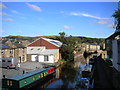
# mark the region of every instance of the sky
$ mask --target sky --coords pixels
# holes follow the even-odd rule
[[[91,37],[96,38],[105,38],[112,34],[115,30],[113,27],[114,22],[114,18],[112,16],[115,11],[118,7],[118,3],[116,2],[4,2],[0,4],[0,10],[1,8],[0,14],[2,23],[2,27],[0,31],[1,34],[2,32],[2,36],[14,35],[17,36],[17,35],[24,36],[45,36],[60,35],[57,33],[61,32],[65,32],[67,34],[66,35]]]

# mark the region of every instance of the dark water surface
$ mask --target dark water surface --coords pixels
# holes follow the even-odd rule
[[[44,82],[41,82],[43,83],[37,85],[37,86],[33,89],[38,90],[41,88],[47,89],[48,88],[58,88],[62,89],[73,88],[74,90],[76,83],[77,79],[81,77],[81,71],[87,69],[89,69],[89,64],[88,66],[89,61],[89,57],[90,58],[92,57],[90,56],[86,58],[85,58],[81,56],[78,57],[77,56],[73,62],[71,62],[67,63],[60,67],[56,69],[56,71],[55,75],[52,76]]]

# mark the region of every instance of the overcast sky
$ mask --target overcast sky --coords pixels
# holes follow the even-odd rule
[[[94,37],[99,38],[105,38],[112,34],[115,30],[113,27],[114,19],[112,16],[112,15],[118,6],[118,3],[116,2],[55,2],[29,2],[5,2],[1,4],[0,3],[0,8],[2,8],[2,10],[0,13],[0,14],[2,17],[2,28],[0,31],[0,33],[1,31],[3,36],[13,35],[30,36],[57,35],[58,35],[59,32],[63,32],[64,31],[67,35],[78,36]]]

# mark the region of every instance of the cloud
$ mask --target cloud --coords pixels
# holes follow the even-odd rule
[[[61,14],[66,13],[64,11],[60,11]]]
[[[13,21],[13,19],[9,18],[7,18],[2,20],[6,21]]]
[[[24,19],[24,20],[28,18],[24,17],[22,17],[22,16],[18,18],[23,19]]]
[[[4,30],[0,30],[0,34],[2,35],[6,35],[7,34]]]
[[[21,30],[16,31],[20,34],[23,34],[23,31]]]
[[[88,17],[96,19],[107,19],[109,18],[105,18],[96,16],[90,14],[77,12],[71,12],[70,15],[73,16],[79,16]]]
[[[21,14],[21,13],[15,10],[11,10],[12,13],[17,14]]]
[[[114,28],[114,24],[113,21],[109,20],[101,20],[97,22],[97,23],[105,25],[110,28]]]
[[[43,10],[41,8],[37,6],[32,4],[26,3],[27,6],[31,8],[35,11],[41,12]]]
[[[2,9],[7,8],[4,4],[0,3],[0,9]]]
[[[62,27],[65,29],[72,29],[73,27],[65,25]]]
[[[113,23],[111,24],[106,25],[110,28],[114,28],[114,24]]]
[[[0,12],[0,16],[7,16],[7,13],[3,12]]]
[[[73,16],[80,16],[82,15],[78,12],[71,12],[70,15]]]
[[[4,33],[5,31],[4,30],[0,30],[0,33]]]
[[[100,21],[97,22],[100,24],[108,24],[108,21],[104,20]]]

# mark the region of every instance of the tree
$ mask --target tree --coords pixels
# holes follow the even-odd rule
[[[66,42],[65,34],[66,36],[65,32],[60,32],[59,35],[60,35],[59,39],[64,45]]]
[[[65,35],[65,32],[61,32],[58,34],[62,37],[66,36]]]
[[[60,37],[59,41],[60,40],[63,44],[60,50],[61,52],[62,58],[65,60],[71,60],[69,61],[74,60],[74,52],[73,54],[74,50],[74,44],[75,40],[72,39],[72,36],[68,37],[65,37],[66,33],[65,35],[65,32],[61,32],[59,33],[60,35],[59,39]]]
[[[69,45],[67,45],[63,44],[61,48],[61,54],[63,59],[65,60],[69,60],[70,61],[74,60],[74,55],[73,51],[74,51],[73,47],[72,47]]]
[[[115,27],[116,29],[120,29],[120,9],[117,9],[113,15],[112,15],[115,19]]]

